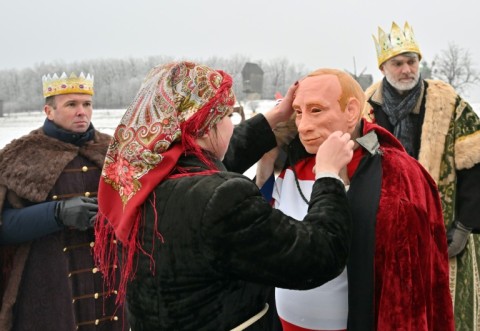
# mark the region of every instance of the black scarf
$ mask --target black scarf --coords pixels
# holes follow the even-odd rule
[[[95,130],[92,124],[90,123],[89,127],[86,132],[82,133],[69,132],[63,129],[58,126],[52,121],[47,118],[44,123],[43,129],[46,135],[64,142],[72,144],[80,147],[84,145],[88,141],[93,139],[94,137]]]
[[[422,90],[423,84],[423,80],[420,78],[417,84],[409,91],[407,95],[401,95],[396,91],[394,87],[389,84],[385,77],[382,83],[383,106],[382,107],[389,120],[393,127],[393,135],[398,138],[406,150],[409,155],[416,157],[415,144],[416,138],[419,133],[418,130],[418,114],[413,114],[412,112],[419,100]]]

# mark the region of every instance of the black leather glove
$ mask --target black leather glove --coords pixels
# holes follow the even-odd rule
[[[448,253],[448,257],[450,258],[454,257],[459,254],[463,251],[468,241],[469,236],[473,230],[465,226],[459,222],[454,221],[451,227],[447,232]]]
[[[84,231],[93,226],[98,209],[97,198],[79,197],[75,197],[70,199],[59,201],[55,207],[55,217],[58,224],[75,228],[79,230]]]

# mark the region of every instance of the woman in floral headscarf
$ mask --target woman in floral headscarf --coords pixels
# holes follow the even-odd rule
[[[101,271],[111,276],[118,264],[122,274],[117,301],[122,302],[126,296],[128,318],[133,330],[242,330],[250,325],[249,330],[269,330],[267,319],[262,317],[268,309],[267,298],[272,286],[302,289],[316,287],[335,277],[344,269],[350,238],[350,216],[343,184],[338,178],[338,172],[351,159],[353,143],[347,134],[335,133],[319,148],[315,169],[318,179],[312,191],[309,213],[301,223],[274,209],[266,202],[253,182],[242,175],[227,171],[222,163],[234,131],[230,117],[234,103],[231,77],[224,72],[190,62],[178,62],[154,67],[147,76],[134,101],[128,109],[117,128],[108,150],[99,190],[99,220],[96,225],[97,244],[94,251]],[[225,161],[239,158],[238,154],[252,148],[237,170],[248,166],[274,146],[260,142],[275,140],[270,127],[290,117],[295,84],[289,90],[284,101],[274,109],[241,125],[235,133]]]

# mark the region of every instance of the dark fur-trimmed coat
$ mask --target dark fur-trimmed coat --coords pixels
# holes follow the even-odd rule
[[[75,330],[79,325],[79,330],[122,330],[122,315],[114,322],[106,322],[101,319],[113,315],[113,297],[103,304],[103,280],[99,273],[95,273],[93,259],[91,255],[91,245],[94,241],[93,230],[79,231],[66,228],[59,231],[23,244],[1,247],[2,259],[2,304],[0,314],[0,330],[7,330]],[[95,197],[98,187],[98,182],[110,136],[96,131],[93,140],[80,147],[46,136],[41,128],[13,141],[0,151],[0,207],[2,211],[7,201],[10,207],[20,208],[48,201],[87,194]],[[95,327],[95,319],[99,321]]]

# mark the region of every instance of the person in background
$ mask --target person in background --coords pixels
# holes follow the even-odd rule
[[[476,330],[480,328],[480,282],[479,278],[480,250],[480,238],[477,234],[480,229],[480,134],[480,120],[469,104],[449,84],[438,80],[422,79],[419,70],[419,65],[422,55],[410,24],[405,23],[403,31],[394,21],[389,34],[378,28],[378,39],[374,37],[379,68],[385,78],[375,83],[366,90],[368,102],[365,108],[364,118],[383,127],[397,137],[410,155],[418,160],[426,168],[437,184],[441,198],[445,226],[447,230],[450,277],[450,289],[454,304],[455,321],[457,330]]]
[[[447,244],[439,197],[435,183],[422,166],[407,154],[397,139],[384,129],[361,119],[365,98],[362,88],[348,73],[335,69],[324,68],[316,70],[300,81],[292,103],[298,134],[286,147],[288,164],[276,179],[273,195],[274,207],[297,219],[302,219],[308,211],[314,179],[310,170],[316,161],[314,153],[318,147],[322,147],[330,133],[336,131],[350,133],[355,142],[353,159],[340,173],[348,188],[347,194],[353,217],[353,229],[349,256],[346,269],[332,281],[311,290],[300,291],[277,288],[275,293],[277,309],[284,331],[329,330],[356,331],[381,330],[452,331],[454,327],[452,303],[449,290]],[[263,159],[259,162],[258,173],[262,173],[265,161],[270,165],[264,168],[271,172],[272,155],[268,155],[267,160]]]
[[[115,290],[105,293],[102,275],[97,272],[92,255],[92,248],[95,244],[93,226],[98,207],[96,198],[101,169],[111,137],[95,130],[91,122],[93,107],[93,76],[81,74],[68,76],[64,73],[61,77],[48,75],[43,77],[44,110],[46,118],[42,127],[18,139],[14,140],[0,151],[0,244],[2,268],[1,291],[0,330],[30,331],[35,330],[106,330],[127,330],[123,317],[115,311]]]
[[[234,131],[231,118],[234,102],[231,77],[223,71],[186,61],[157,65],[147,75],[135,99],[127,110],[116,130],[107,152],[99,189],[99,219],[95,227],[97,242],[95,256],[102,272],[111,273],[111,265],[121,264],[122,277],[119,287],[119,301],[126,300],[127,314],[132,330],[271,330],[271,322],[265,315],[269,309],[267,302],[274,286],[301,289],[316,287],[337,276],[344,268],[349,250],[351,218],[344,186],[338,175],[341,168],[351,160],[353,144],[348,133],[334,132],[316,152],[318,162],[311,163],[316,179],[308,212],[302,223],[272,208],[250,179],[240,174],[227,171],[225,165],[231,166],[234,159],[246,159],[241,166],[246,170],[267,151],[275,146],[275,137],[271,128],[292,115],[291,102],[296,85],[290,88],[284,102],[264,114],[243,122]],[[239,147],[246,153],[238,153]]]

